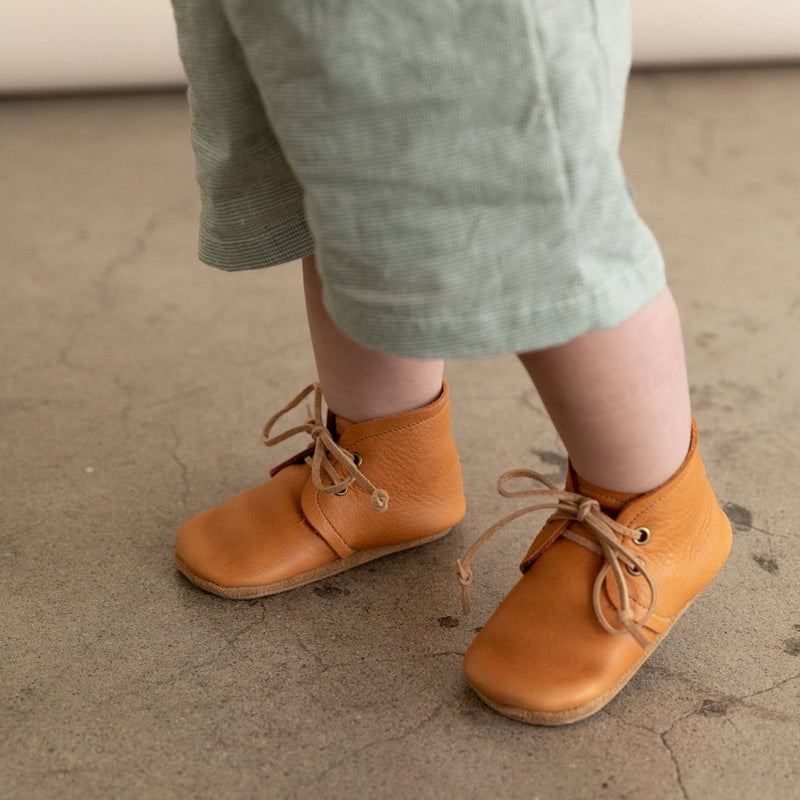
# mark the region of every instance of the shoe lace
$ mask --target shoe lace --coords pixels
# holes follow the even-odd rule
[[[649,644],[641,629],[654,612],[657,599],[656,586],[643,561],[623,547],[622,542],[627,538],[635,540],[641,536],[641,532],[624,526],[603,512],[598,501],[578,493],[559,489],[540,473],[526,469],[514,469],[504,473],[498,478],[497,487],[499,493],[505,497],[540,497],[542,502],[520,508],[497,521],[482,534],[456,563],[456,571],[461,590],[461,600],[465,615],[470,611],[469,588],[473,581],[473,573],[469,564],[476,553],[492,536],[512,521],[533,511],[550,508],[557,509],[547,521],[566,520],[578,522],[594,537],[595,542],[573,531],[567,526],[560,535],[602,556],[604,562],[595,579],[593,590],[593,606],[598,621],[607,632],[615,636],[630,635],[645,649]],[[628,585],[622,572],[622,564],[641,575],[649,586],[650,600],[642,620],[635,622]],[[600,603],[601,589],[609,570],[613,574],[619,594],[619,607],[615,616],[622,629],[614,627],[606,618]],[[545,489],[507,490],[506,483],[517,478],[530,478],[546,486]]]
[[[270,418],[263,428],[261,439],[265,445],[272,446],[300,433],[308,433],[314,442],[308,450],[313,452],[305,456],[304,460],[311,468],[311,476],[314,486],[322,492],[330,494],[340,493],[355,482],[369,493],[373,507],[381,513],[387,510],[389,497],[387,491],[374,486],[358,467],[352,454],[337,443],[331,433],[322,421],[322,390],[320,384],[316,382],[307,386],[293,399]],[[296,407],[313,391],[313,410],[307,405],[309,418],[305,424],[296,426],[270,438],[270,433],[274,425],[282,416]],[[333,460],[339,463],[347,473],[343,478],[336,470]],[[323,484],[322,473],[323,469],[330,479],[331,484]]]

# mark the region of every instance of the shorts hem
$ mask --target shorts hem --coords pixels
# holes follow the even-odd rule
[[[663,258],[657,244],[648,256],[634,268],[629,269],[601,285],[587,286],[584,291],[540,306],[506,308],[504,325],[497,325],[498,315],[494,309],[488,311],[486,324],[451,313],[449,326],[434,318],[417,318],[405,308],[402,317],[396,317],[363,304],[354,303],[353,299],[337,292],[335,287],[326,286],[323,299],[326,308],[337,327],[364,347],[384,353],[413,358],[480,358],[527,352],[556,346],[589,332],[613,327],[634,315],[657,296],[667,286]]]
[[[271,228],[258,235],[241,239],[219,238],[205,232],[201,229],[198,246],[198,259],[209,266],[225,271],[239,271],[264,268],[284,264],[315,253],[314,239],[304,218],[298,218],[283,225]]]

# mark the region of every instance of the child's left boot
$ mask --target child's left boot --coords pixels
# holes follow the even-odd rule
[[[683,464],[671,478],[652,491],[636,496],[607,491],[580,478],[570,466],[564,491],[530,470],[513,470],[499,477],[498,489],[505,497],[538,497],[539,503],[517,510],[488,529],[456,565],[466,611],[471,580],[470,560],[482,543],[513,519],[539,508],[557,508],[531,546],[521,566],[523,576],[481,630],[464,657],[464,672],[472,688],[487,705],[504,715],[523,722],[546,725],[562,725],[585,718],[601,709],[626,685],[694,599],[710,583],[728,557],[732,540],[730,525],[711,488],[697,448],[698,430],[693,418],[691,444]],[[547,489],[509,491],[504,486],[510,480],[527,477],[547,484]]]

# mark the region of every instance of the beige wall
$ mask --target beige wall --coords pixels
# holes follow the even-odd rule
[[[0,90],[40,90],[126,86],[173,85],[184,82],[183,74],[176,51],[174,24],[169,0],[0,0]]]
[[[800,0],[633,0],[634,16],[634,46],[636,62],[641,65],[662,64],[782,61],[800,61]]]
[[[18,91],[135,86],[181,85],[183,76],[176,49],[170,0],[0,0],[0,91]],[[736,61],[800,60],[800,0],[634,0],[636,62],[640,64],[713,63]]]

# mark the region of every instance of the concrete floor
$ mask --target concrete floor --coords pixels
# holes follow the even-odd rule
[[[510,508],[493,490],[499,471],[524,464],[559,476],[564,452],[514,357],[447,365],[470,508],[466,521],[444,540],[281,596],[250,602],[228,602],[193,588],[172,569],[173,532],[186,517],[264,478],[279,456],[259,444],[261,423],[314,376],[296,265],[230,276],[199,265],[194,256],[198,205],[184,98],[178,95],[12,100],[0,105],[3,198],[0,321],[3,329],[2,438],[3,521],[0,548],[0,796],[4,798],[444,798],[800,798],[800,598],[796,511],[800,487],[800,226],[800,69],[635,75],[630,96],[623,153],[641,211],[661,240],[684,321],[701,446],[713,481],[736,527],[730,564],[621,695],[593,719],[560,730],[514,724],[486,709],[467,689],[460,673],[461,653],[512,582],[535,527],[520,525],[481,552],[473,615],[461,617],[451,563],[484,527]]]

